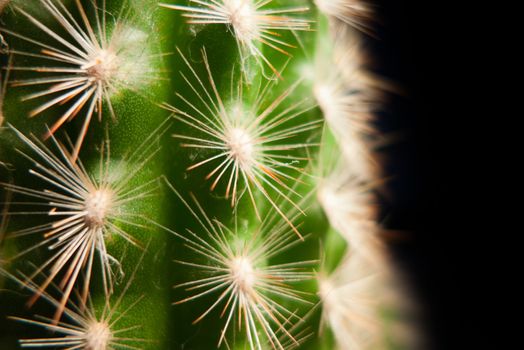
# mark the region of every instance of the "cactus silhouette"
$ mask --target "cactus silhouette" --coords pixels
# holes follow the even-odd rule
[[[362,1],[252,0],[0,0],[2,67],[0,86],[0,166],[2,197],[0,236],[0,348],[113,349],[401,349],[399,299],[393,284],[395,278],[381,237],[376,192],[384,181],[374,148],[380,136],[372,124],[387,85],[369,71],[361,43],[372,30],[373,9]]]

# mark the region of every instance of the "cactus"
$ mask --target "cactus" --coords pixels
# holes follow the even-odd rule
[[[0,344],[3,349],[32,347],[66,349],[393,349],[403,345],[398,336],[399,306],[394,284],[395,276],[381,238],[376,193],[383,181],[374,148],[380,138],[372,122],[388,84],[370,72],[360,43],[372,30],[372,8],[362,1],[285,0],[0,0],[2,59],[2,79],[0,83],[0,166],[3,205],[0,229]]]

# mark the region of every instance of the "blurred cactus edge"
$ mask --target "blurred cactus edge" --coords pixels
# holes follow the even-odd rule
[[[385,182],[380,145],[385,142],[374,124],[386,96],[395,92],[373,70],[364,43],[373,38],[374,13],[372,4],[356,0],[0,0],[1,81],[0,90],[0,348],[106,349],[409,349],[414,340],[406,293],[388,253],[379,219],[379,196]]]

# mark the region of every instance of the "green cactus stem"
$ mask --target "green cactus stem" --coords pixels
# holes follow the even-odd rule
[[[382,184],[380,163],[375,159],[373,146],[378,135],[372,123],[384,89],[381,81],[366,71],[366,60],[359,41],[372,30],[372,9],[361,1],[255,0],[14,0],[0,1],[2,53],[2,77],[0,97],[0,153],[3,199],[1,242],[0,348],[32,347],[66,349],[387,349],[398,343],[390,330],[398,318],[385,316],[397,301],[391,294],[393,275],[381,237],[374,191]]]

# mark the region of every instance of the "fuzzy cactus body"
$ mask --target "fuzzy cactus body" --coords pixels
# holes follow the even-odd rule
[[[381,184],[380,166],[375,157],[373,117],[382,93],[381,82],[368,73],[358,40],[370,29],[371,9],[360,1],[150,0],[0,0],[2,52],[0,157],[3,206],[0,239],[0,316],[0,348],[34,347],[68,349],[390,349],[398,345],[394,329],[397,321],[390,282],[392,274],[380,234],[374,190]]]

